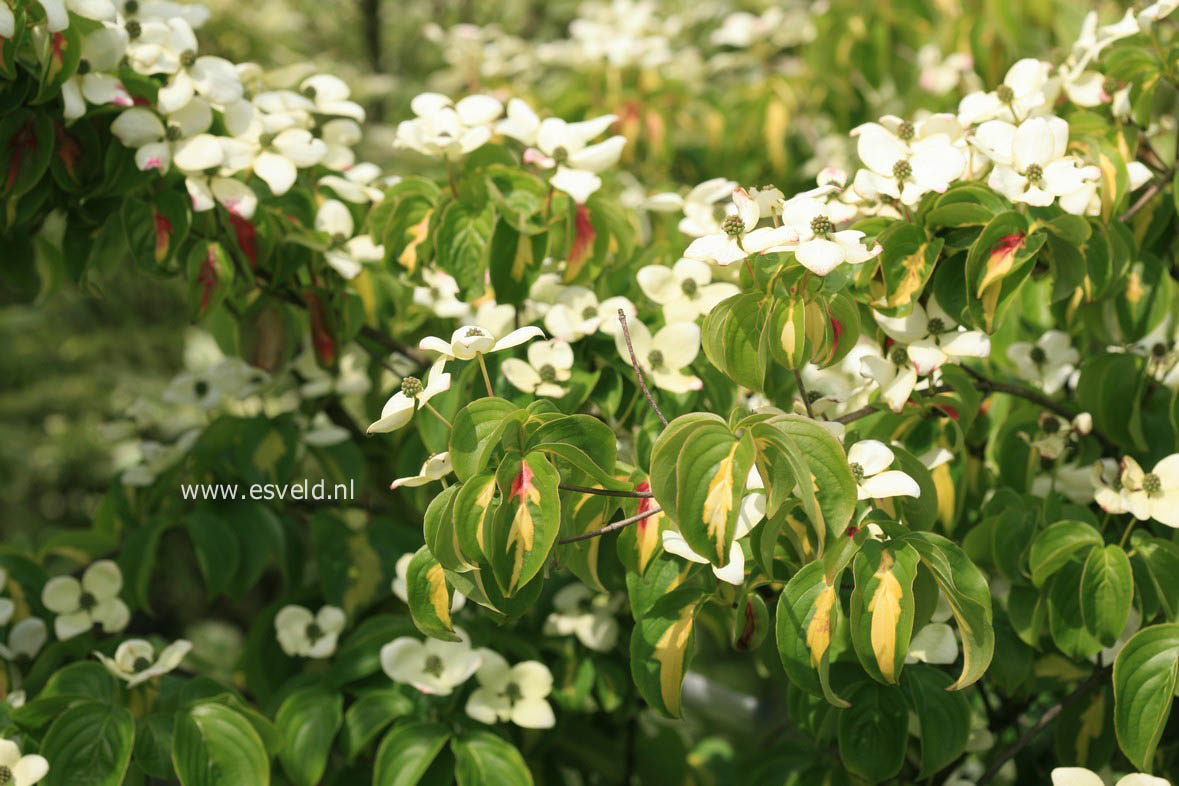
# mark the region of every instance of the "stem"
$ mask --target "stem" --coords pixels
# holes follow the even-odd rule
[[[1124,222],[1130,219],[1137,213],[1162,189],[1166,182],[1171,179],[1171,172],[1166,172],[1161,174],[1157,180],[1149,186],[1133,204],[1123,213],[1118,218],[1118,220]]]
[[[660,507],[655,507],[644,512],[610,524],[600,529],[577,535],[557,540],[557,544],[566,544],[598,537],[624,528],[629,525],[663,512]]]
[[[591,494],[614,497],[635,498],[652,498],[653,494],[649,492],[622,490],[611,490],[607,489],[586,487],[564,483],[559,483],[558,488],[562,490],[571,491],[586,494]]]
[[[1137,519],[1131,514],[1130,520],[1121,537],[1118,544],[1119,548],[1123,548],[1137,522]]]
[[[638,363],[627,324],[625,312],[621,307],[618,311],[618,317],[626,344],[641,390],[664,427],[668,426],[668,421],[656,403],[647,386],[641,369]]]
[[[439,412],[428,402],[423,402],[423,406],[427,409],[446,425],[449,428],[453,428],[452,423]]]
[[[483,353],[475,353],[480,366],[485,383],[488,395],[493,397],[494,395],[493,389],[483,355]]]
[[[814,419],[814,415],[812,407],[804,381],[800,369],[795,368],[793,373],[808,416],[809,418]]]

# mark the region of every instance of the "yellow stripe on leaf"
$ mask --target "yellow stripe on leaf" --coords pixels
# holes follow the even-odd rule
[[[895,666],[897,627],[902,613],[901,602],[904,593],[903,589],[892,571],[893,559],[889,552],[883,551],[880,564],[874,576],[879,582],[868,606],[868,611],[871,615],[871,641],[876,660],[883,677],[890,682],[896,682]]]
[[[664,704],[670,714],[678,716],[680,712],[681,690],[687,646],[692,630],[695,604],[683,607],[679,617],[664,632],[656,643],[653,656],[660,666],[660,689]]]
[[[718,559],[723,562],[728,557],[728,526],[730,515],[733,510],[733,491],[734,487],[733,464],[739,442],[734,442],[728,454],[720,463],[709,485],[702,509],[702,515],[708,537],[716,545]]]
[[[827,584],[815,600],[814,609],[806,631],[806,643],[809,650],[812,666],[818,667],[827,651],[831,638],[830,621],[832,608],[836,600],[836,593],[833,586]]]

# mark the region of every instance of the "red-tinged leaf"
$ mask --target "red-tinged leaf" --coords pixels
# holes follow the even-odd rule
[[[253,268],[257,268],[257,229],[249,220],[231,211],[228,216],[235,231],[238,244],[249,260]]]
[[[320,361],[324,366],[333,366],[336,358],[336,342],[329,325],[325,308],[320,298],[313,292],[306,292],[305,299],[307,303],[311,326],[313,346]]]

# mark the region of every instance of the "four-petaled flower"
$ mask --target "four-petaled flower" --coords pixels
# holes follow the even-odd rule
[[[679,322],[663,326],[653,337],[642,321],[628,322],[628,331],[637,362],[642,371],[660,388],[675,393],[684,393],[701,389],[704,384],[699,377],[682,373],[695,359],[700,349],[701,333],[699,326],[691,322]],[[631,358],[624,334],[620,331],[614,335],[617,352],[627,364],[631,364]]]
[[[130,639],[120,644],[112,658],[98,652],[94,653],[112,675],[128,683],[128,687],[132,687],[170,672],[179,666],[192,647],[192,642],[183,639],[178,640],[160,650],[158,654],[151,642],[141,639]]]
[[[465,708],[467,715],[474,719],[487,724],[509,721],[522,728],[545,729],[555,726],[555,715],[546,697],[552,692],[553,680],[551,672],[543,663],[533,660],[524,661],[511,666],[501,655],[485,647],[477,651],[483,661],[475,673],[479,686],[469,696]]]
[[[661,306],[666,322],[693,322],[698,318],[707,314],[720,302],[740,292],[736,284],[725,282],[712,282],[712,269],[705,263],[698,260],[681,258],[671,268],[661,265],[651,265],[641,268],[637,274],[638,284],[646,296]]]
[[[889,470],[895,459],[893,451],[881,441],[868,439],[857,442],[850,447],[847,454],[852,473],[857,485],[857,495],[860,500],[905,496],[920,497],[920,488],[914,479],[904,472],[897,470]]]
[[[100,560],[91,564],[83,574],[81,581],[71,576],[60,576],[50,579],[43,588],[42,601],[46,608],[58,615],[53,622],[58,640],[66,640],[90,630],[95,624],[100,624],[105,633],[114,633],[124,629],[130,621],[130,612],[126,604],[119,598],[123,577],[117,564],[110,560]]]
[[[584,584],[576,582],[561,588],[553,597],[554,610],[546,619],[544,629],[545,635],[562,636],[575,635],[584,646],[595,651],[604,652],[611,650],[617,643],[619,628],[615,615],[617,604],[609,595],[596,593]]]
[[[574,358],[572,349],[568,343],[560,339],[553,339],[548,341],[539,341],[531,343],[527,349],[527,361],[516,358],[505,359],[501,365],[501,372],[513,385],[522,391],[536,395],[557,398],[563,397],[569,390],[558,383],[570,380]]]
[[[275,615],[275,626],[279,643],[286,655],[318,659],[329,658],[335,651],[339,635],[347,622],[344,610],[331,605],[325,605],[315,614],[305,607],[294,605],[286,605]]]
[[[683,253],[684,258],[715,262],[721,265],[728,265],[777,246],[781,246],[798,241],[798,233],[792,227],[786,226],[757,228],[762,213],[756,200],[744,189],[738,188],[732,193],[734,212],[727,215],[720,223],[718,230],[695,239]]]
[[[468,638],[463,630],[456,628],[455,633],[460,637],[459,641],[446,641],[430,638],[424,641],[411,637],[398,637],[381,648],[379,657],[383,672],[394,681],[411,685],[423,693],[435,695],[450,695],[455,687],[465,682],[475,673],[482,661],[481,655],[472,649]]]

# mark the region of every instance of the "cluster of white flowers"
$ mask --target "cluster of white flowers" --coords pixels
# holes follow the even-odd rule
[[[1149,473],[1145,472],[1135,459],[1129,456],[1123,457],[1119,466],[1110,461],[1096,464],[1090,477],[1096,487],[1095,500],[1106,512],[1116,514],[1129,513],[1139,520],[1153,519],[1170,527],[1179,528],[1179,453],[1174,453],[1158,461]]]

